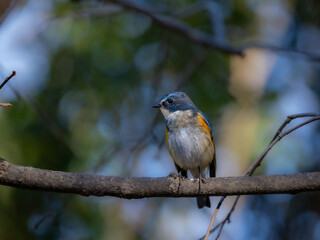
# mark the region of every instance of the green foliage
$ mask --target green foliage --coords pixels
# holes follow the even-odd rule
[[[110,175],[149,176],[167,175],[175,169],[163,145],[164,141],[163,121],[151,107],[163,95],[174,90],[180,82],[179,76],[188,70],[189,64],[197,65],[180,89],[186,92],[215,125],[216,139],[221,139],[222,149],[227,149],[234,133],[223,127],[232,125],[234,120],[249,119],[236,126],[240,129],[256,124],[258,128],[249,129],[254,135],[250,141],[241,135],[237,141],[247,146],[246,159],[252,161],[267,141],[265,137],[261,139],[259,134],[269,137],[279,124],[278,119],[271,121],[278,113],[272,111],[283,96],[282,89],[262,84],[262,92],[252,105],[244,105],[230,90],[231,62],[234,58],[215,50],[204,48],[175,33],[153,23],[149,18],[127,10],[107,16],[95,18],[78,18],[77,13],[93,8],[101,9],[100,3],[82,3],[67,1],[53,1],[51,12],[56,17],[44,23],[45,27],[38,37],[46,47],[49,69],[40,91],[15,101],[12,108],[0,109],[1,141],[0,156],[13,163],[47,169],[65,171],[88,172]],[[134,203],[106,197],[101,199],[59,194],[20,190],[2,186],[0,197],[0,239],[164,239],[168,231],[162,219],[164,215],[167,222],[172,216],[179,215],[186,221],[193,216],[186,209],[194,210],[186,199],[176,201],[164,199],[149,199]],[[223,12],[226,31],[232,42],[242,42],[259,34],[257,15],[247,1],[217,1]],[[207,12],[201,12],[182,20],[191,26],[212,35],[211,21]],[[196,2],[195,1],[153,1],[148,3],[155,8],[173,12]],[[218,161],[218,167],[224,161],[235,169],[243,170],[250,162],[239,162],[239,167],[227,157],[238,154],[231,150]],[[309,22],[308,9],[300,9],[301,3],[289,3],[292,8],[296,7],[301,20]],[[310,80],[315,92],[319,94],[319,85],[315,78]],[[178,233],[171,233],[172,239],[182,239]],[[192,61],[202,54],[204,59],[197,63]],[[279,73],[272,77],[278,81],[281,77]],[[34,75],[34,81],[44,81]],[[286,82],[282,84],[287,89],[290,83]],[[160,158],[163,169],[158,167]],[[184,210],[177,212],[177,205]],[[310,154],[303,151],[302,156]],[[203,226],[202,234],[207,226]],[[267,167],[263,166],[262,173]]]

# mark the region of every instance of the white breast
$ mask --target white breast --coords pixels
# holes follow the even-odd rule
[[[214,153],[214,148],[211,142],[210,138],[202,129],[197,127],[193,128],[187,126],[174,129],[168,132],[168,140],[169,148],[171,152],[173,159],[177,165],[186,170],[190,170],[193,176],[197,175],[199,166],[201,171],[209,165],[213,159]]]

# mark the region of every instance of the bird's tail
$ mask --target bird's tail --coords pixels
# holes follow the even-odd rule
[[[198,197],[196,199],[197,201],[197,205],[199,209],[200,209],[206,206],[206,207],[210,208],[211,206],[210,200],[209,197]]]

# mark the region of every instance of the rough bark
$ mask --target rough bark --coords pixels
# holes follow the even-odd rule
[[[206,179],[206,183],[201,184],[201,192],[199,193],[197,180],[183,180],[176,177],[163,177],[159,178],[103,176],[90,174],[64,172],[39,169],[31,167],[25,167],[11,164],[1,158],[0,165],[0,184],[25,189],[46,191],[62,193],[72,193],[87,196],[111,196],[130,199],[134,198],[138,199],[148,197],[184,197],[207,196],[249,195],[250,194],[267,194],[294,193],[320,190],[320,172],[288,175],[258,176],[250,177],[227,177],[210,179]]]

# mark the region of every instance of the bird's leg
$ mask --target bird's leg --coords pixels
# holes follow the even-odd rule
[[[179,174],[177,174],[173,172],[170,173],[168,177],[172,177],[176,179],[177,177],[179,180],[178,188],[178,192],[179,194],[179,190],[181,185],[181,181],[185,180],[188,178],[184,176],[182,172],[183,172],[183,169],[182,169],[177,173]]]
[[[200,165],[198,168],[199,172],[199,184],[198,193],[202,192],[201,191],[201,182],[202,178],[200,169]]]
[[[205,178],[201,176],[201,173],[199,176],[199,181],[200,181],[204,184],[206,184],[207,183]]]
[[[179,171],[178,174],[177,174],[173,172],[171,172],[168,176],[168,177],[177,178],[178,177],[182,179],[183,180],[187,179],[188,178],[182,175],[182,171]]]
[[[198,192],[200,193],[201,189],[201,182],[204,184],[206,184],[206,182],[205,178],[202,177],[200,169],[200,165],[198,168],[199,172],[199,188]]]
[[[187,179],[187,177],[182,174],[184,173],[181,173],[185,170],[181,169],[178,173],[179,180],[178,191],[178,193],[181,185],[181,181],[183,181]]]
[[[172,172],[170,172],[170,175],[169,173],[168,177],[177,178],[178,176],[176,173]]]
[[[179,171],[178,176],[180,178],[183,180],[188,179],[186,177],[182,175],[182,171],[183,171],[184,170]]]
[[[198,168],[199,172],[199,183],[200,181],[205,184],[206,182],[205,178],[202,177],[200,169],[200,165]]]

